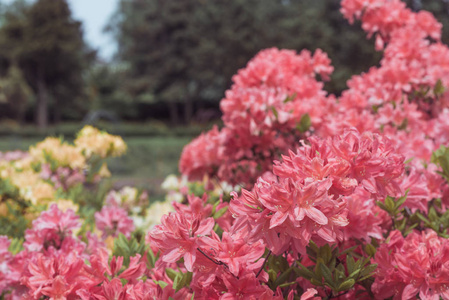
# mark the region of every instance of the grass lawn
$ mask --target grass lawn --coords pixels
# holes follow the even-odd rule
[[[183,148],[193,137],[160,136],[146,137],[123,137],[128,146],[128,150],[125,156],[118,158],[113,158],[108,161],[109,168],[113,176],[111,179],[113,185],[118,188],[127,185],[137,186],[146,189],[149,193],[151,198],[161,198],[163,194],[160,185],[168,174],[178,174],[178,163],[181,152]],[[0,139],[0,151],[5,151],[18,149],[25,150],[31,145],[42,140],[38,138],[27,138],[2,136]]]

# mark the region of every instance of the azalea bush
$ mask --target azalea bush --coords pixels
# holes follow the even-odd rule
[[[185,147],[180,160],[181,177],[169,176],[163,184],[168,196],[161,201],[150,201],[146,193],[131,187],[101,192],[100,182],[108,173],[106,163],[108,157],[120,155],[127,149],[122,139],[89,127],[83,129],[73,144],[51,137],[24,152],[3,153],[0,159],[1,220],[0,255],[0,291],[3,299],[349,299],[449,299],[449,48],[440,42],[441,26],[429,12],[413,12],[400,0],[343,0],[341,11],[350,23],[358,20],[383,56],[379,65],[351,78],[347,90],[337,97],[324,91],[324,81],[330,80],[333,68],[327,55],[320,50],[314,52],[271,49],[263,50],[233,77],[233,84],[221,103],[224,126],[202,134]]]

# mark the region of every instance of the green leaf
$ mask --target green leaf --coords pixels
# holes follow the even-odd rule
[[[417,211],[416,215],[420,220],[427,224],[430,224],[429,220],[424,216],[420,213],[418,212]]]
[[[170,268],[166,268],[166,273],[169,278],[174,281],[176,277],[179,273],[180,272],[177,272],[174,270]]]
[[[277,273],[274,270],[270,269],[268,271],[269,279],[270,281],[275,282],[277,277]],[[307,279],[309,279],[308,277]]]
[[[300,263],[298,263],[298,264],[300,268],[298,268],[294,269],[296,274],[299,276],[303,277],[309,280],[312,278],[319,279],[315,274],[306,267]]]
[[[332,257],[332,254],[330,246],[327,244],[323,246],[319,249],[318,257],[322,258],[325,264],[327,265],[330,261]]]
[[[293,285],[297,283],[298,282],[287,282],[289,283],[284,283],[278,286],[279,287],[281,288]]]
[[[22,249],[23,251],[23,245],[24,239],[22,238],[13,238],[11,241],[10,245],[8,249],[13,255],[15,255],[21,251]]]
[[[292,271],[293,271],[293,267],[288,268],[290,269],[285,270],[287,271],[281,273],[281,275],[277,278],[275,282],[275,286],[278,286],[283,283],[289,278]]]
[[[279,256],[270,256],[271,259],[272,257],[271,263],[272,269],[278,272],[284,272],[289,268],[289,264],[287,260],[282,256],[281,255]]]
[[[406,194],[404,196],[400,197],[396,200],[396,203],[395,207],[398,208],[403,204],[404,204],[407,198],[408,190],[407,190]]]
[[[152,250],[151,249],[150,247],[147,252],[147,256],[148,262],[150,265],[150,267],[154,267],[155,265],[156,259],[154,254]]]
[[[124,256],[124,266],[128,266],[130,261],[130,257],[132,257],[138,254],[143,255],[145,251],[145,242],[139,243],[135,237],[132,237],[128,240],[123,234],[119,234],[118,239],[117,237],[114,241],[113,256]]]
[[[442,79],[439,79],[436,84],[433,90],[433,91],[436,96],[440,96],[441,95],[445,92],[445,88],[441,80]]]
[[[360,272],[361,270],[360,268],[356,268],[352,273],[350,273],[348,277],[352,278],[356,278]]]
[[[311,278],[310,282],[314,285],[319,286],[323,286],[323,283],[322,282],[315,279],[316,278]]]
[[[395,208],[394,198],[390,196],[387,196],[385,200],[385,205],[387,209],[387,213],[388,211],[391,215],[392,214]]]
[[[217,207],[220,203],[220,201],[216,201],[213,206],[212,213],[213,216],[216,212],[216,209]]]
[[[353,273],[355,270],[355,262],[353,257],[348,254],[346,257],[346,263],[348,271],[349,274]]]
[[[376,248],[371,244],[367,244],[365,247],[365,251],[370,257],[374,257],[374,256],[376,253]]]
[[[191,285],[190,284],[191,282],[193,277],[193,273],[192,272],[188,272],[184,274],[184,282],[185,286]]]
[[[308,131],[311,126],[311,119],[309,115],[307,113],[302,116],[300,121],[298,125],[297,124],[297,129],[302,133]]]
[[[284,99],[283,103],[287,103],[292,101],[296,98],[297,94],[298,93],[294,93],[294,94],[287,96],[285,100]]]
[[[219,211],[214,214],[214,219],[217,219],[221,217],[225,214],[228,209],[228,206],[224,206],[226,207],[221,208]]]
[[[162,289],[163,289],[169,284],[163,281],[159,280],[160,281],[153,281],[158,285],[162,287]]]
[[[353,279],[349,279],[343,282],[343,283],[339,285],[338,290],[339,291],[346,291],[353,287],[355,283],[355,280]]]
[[[358,248],[358,246],[355,246],[348,248],[339,253],[338,256],[341,256],[353,251]]]
[[[429,220],[433,222],[438,220],[439,218],[436,211],[434,207],[433,206],[429,208],[429,211],[428,216]]]
[[[271,109],[277,121],[278,117],[278,112],[274,106],[272,106]]]
[[[324,278],[326,283],[333,289],[335,289],[335,283],[332,277],[332,274],[327,266],[322,263],[319,263],[319,268]]]
[[[384,203],[380,201],[376,201],[376,204],[383,210],[388,212],[388,210]]]
[[[408,159],[403,163],[406,165],[413,161],[414,157],[412,157]]]
[[[173,282],[173,288],[176,292],[180,290],[183,286],[181,286],[182,276],[182,274],[178,273],[175,278]]]
[[[377,268],[377,264],[372,264],[367,266],[362,270],[361,275],[363,277],[368,276],[370,277]]]

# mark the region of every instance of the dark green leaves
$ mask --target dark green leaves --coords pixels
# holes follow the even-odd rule
[[[117,239],[114,240],[114,244],[113,255],[116,256],[120,256],[124,257],[124,266],[128,266],[130,261],[130,257],[134,256],[137,254],[144,255],[145,249],[145,242],[138,242],[136,238],[132,236],[129,240],[122,234],[120,234]]]
[[[309,115],[309,114],[305,113],[301,118],[300,122],[298,123],[296,128],[302,133],[308,131],[311,126],[311,119]]]
[[[289,264],[287,260],[284,256],[270,256],[267,263],[268,269],[268,284],[273,291],[279,288],[288,288],[294,285],[297,281],[298,276],[304,278],[317,287],[330,289],[331,297],[337,297],[351,289],[358,284],[366,289],[366,293],[370,293],[370,285],[372,284],[374,272],[377,266],[376,264],[371,264],[371,258],[375,255],[376,249],[373,244],[364,245],[365,252],[368,256],[360,254],[360,246],[355,246],[347,249],[341,250],[334,245],[325,245],[319,248],[312,240],[306,249],[309,260],[307,266],[303,264],[301,259]],[[359,251],[354,250],[359,249]]]
[[[442,146],[432,154],[432,156],[431,161],[436,164],[440,166],[442,168],[442,172],[439,173],[448,181],[449,181],[449,148],[444,147],[446,146]]]

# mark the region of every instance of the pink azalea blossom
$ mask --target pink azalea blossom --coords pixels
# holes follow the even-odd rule
[[[105,238],[109,236],[117,237],[120,232],[129,238],[133,230],[134,232],[134,224],[132,220],[124,209],[118,207],[112,206],[104,206],[100,212],[95,213],[95,223],[97,228],[102,231],[102,237]]]
[[[81,224],[77,215],[70,209],[65,212],[63,212],[58,208],[56,204],[52,204],[49,210],[42,212],[41,216],[34,220],[32,228],[26,230],[24,246],[28,251],[39,251],[42,249],[47,249],[51,247],[58,249],[62,248],[64,243],[76,243],[71,236],[73,231],[79,228]]]
[[[162,252],[162,260],[166,262],[177,262],[181,257],[184,258],[184,263],[187,270],[192,271],[198,252],[199,241],[200,237],[210,234],[214,224],[214,219],[209,218],[202,220],[195,216],[187,217],[178,213],[171,213],[168,215],[164,215],[161,220],[161,225],[157,225],[149,234],[149,239],[150,243],[154,243]]]
[[[410,234],[405,238],[397,231],[393,231],[385,243],[381,245],[377,252],[373,262],[378,264],[374,283],[372,289],[377,299],[383,299],[391,297],[394,299],[409,299],[414,298],[419,294],[420,299],[437,299],[441,296],[444,300],[449,298],[449,243],[447,239],[439,237],[434,231],[430,231],[419,233],[415,231]]]

